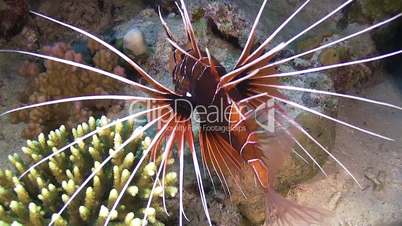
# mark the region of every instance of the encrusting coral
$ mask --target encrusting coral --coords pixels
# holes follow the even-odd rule
[[[113,16],[115,5],[113,1],[109,1],[89,0],[85,1],[69,0],[53,0],[49,2],[45,1],[38,2],[38,12],[47,12],[47,15],[57,16],[57,18],[67,23],[72,24],[83,29],[92,31],[93,32],[99,32],[112,24],[115,18]],[[67,37],[72,37],[73,33],[57,26],[52,26],[52,24],[39,18],[34,18],[35,23],[37,24],[37,28],[47,41],[62,40]]]
[[[122,188],[127,181],[133,168],[135,167],[137,158],[150,143],[151,139],[142,133],[141,127],[136,127],[134,122],[119,123],[112,127],[101,131],[90,139],[78,142],[71,150],[56,155],[20,179],[17,177],[25,172],[28,166],[49,155],[70,142],[72,137],[76,140],[100,127],[104,126],[110,122],[106,117],[96,120],[91,117],[88,122],[80,125],[70,133],[62,126],[49,134],[47,140],[44,134],[40,134],[37,140],[28,140],[26,147],[22,148],[25,157],[15,154],[8,157],[16,170],[16,175],[10,170],[0,170],[0,225],[21,225],[42,226],[49,222],[85,179],[111,152],[121,145],[124,140],[133,134],[136,138],[120,152],[113,157],[112,161],[100,170],[89,185],[80,192],[60,217],[53,224],[57,226],[78,225],[102,225]],[[167,172],[164,187],[161,183],[155,190],[153,202],[150,208],[146,209],[147,204],[152,188],[157,167],[161,160],[157,161],[143,164],[123,197],[117,210],[113,215],[113,225],[141,226],[145,210],[146,212],[148,225],[162,226],[166,216],[159,202],[164,190],[167,197],[172,198],[177,194],[177,176],[175,172]],[[169,165],[173,164],[173,160],[169,160]]]
[[[25,62],[20,69],[20,74],[33,80],[23,95],[22,101],[28,104],[54,100],[69,97],[90,95],[115,93],[121,90],[121,84],[109,78],[102,77],[95,73],[51,61],[45,61],[43,66],[35,62]],[[67,104],[68,108],[62,107],[58,105],[34,109],[29,111],[24,111],[13,115],[12,120],[15,123],[23,121],[28,124],[22,135],[26,138],[32,138],[43,132],[47,132],[56,127],[58,123],[66,124],[67,128],[72,128],[78,124],[86,120],[91,115],[114,114],[121,110],[121,105],[115,101],[96,101],[96,103],[88,102],[77,102],[72,106]],[[118,65],[118,57],[109,51],[92,42],[88,42],[90,60],[85,60],[83,55],[75,51],[67,44],[62,42],[42,48],[45,54],[85,64],[91,64],[98,68],[115,73],[121,76],[125,76],[124,69]]]
[[[210,24],[214,28],[226,39],[230,41],[234,41],[239,42],[238,45],[246,41],[244,35],[243,31],[247,28],[248,24],[243,18],[240,11],[236,9],[228,3],[212,2],[206,7],[205,12],[205,16],[208,20]]]

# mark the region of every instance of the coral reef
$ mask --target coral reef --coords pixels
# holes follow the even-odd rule
[[[356,65],[349,67],[346,69],[342,68],[333,70],[328,72],[331,76],[334,82],[334,88],[339,92],[345,92],[353,89],[354,88],[360,88],[366,84],[372,79],[374,67],[370,67],[362,64],[363,65]],[[353,52],[349,49],[343,46],[338,47],[322,51],[319,57],[319,61],[323,66],[328,65],[332,65],[353,60]]]
[[[47,140],[44,134],[40,134],[36,141],[28,140],[26,147],[22,148],[25,157],[15,154],[8,157],[17,171],[16,175],[11,170],[0,170],[0,225],[7,225],[12,222],[36,226],[42,226],[52,218],[52,214],[58,211],[90,173],[95,168],[99,166],[101,161],[131,135],[137,136],[133,142],[115,156],[112,161],[96,174],[92,183],[75,198],[62,216],[57,218],[54,224],[58,226],[73,225],[102,225],[119,193],[126,182],[132,170],[136,163],[136,159],[149,144],[151,140],[142,133],[133,121],[118,124],[95,135],[90,139],[80,142],[69,151],[56,155],[47,162],[38,167],[21,179],[17,177],[25,171],[28,165],[41,159],[69,143],[72,134],[75,140],[93,131],[99,127],[105,126],[109,121],[106,117],[102,117],[99,121],[91,117],[88,122],[80,125],[69,133],[64,125],[50,133]],[[149,225],[165,225],[161,222],[167,219],[158,201],[164,191],[162,185],[158,185],[154,201],[151,208],[145,210],[152,187],[158,163],[158,161],[142,165],[138,174],[134,179],[116,212],[113,218],[114,225],[130,225],[137,226],[141,225],[143,213],[147,212]],[[167,197],[173,198],[177,192],[176,181],[178,176],[173,172],[167,172],[164,186]],[[173,159],[168,163],[173,165]]]
[[[32,81],[22,96],[22,102],[29,104],[70,97],[100,94],[110,94],[121,90],[121,83],[115,81],[97,74],[58,63],[50,61],[45,61],[43,66],[39,63],[27,61],[20,69],[20,74],[25,77],[30,77]],[[91,115],[98,115],[106,113],[113,114],[117,113],[121,107],[120,103],[108,101],[96,101],[96,103],[82,102],[76,102],[73,107],[65,108],[58,105],[34,109],[30,111],[25,111],[13,115],[12,121],[16,123],[22,121],[28,123],[27,127],[23,132],[23,137],[30,138],[37,136],[40,132],[47,132],[52,129],[60,123],[66,124],[70,129],[85,120]],[[90,42],[88,45],[91,61],[85,60],[83,55],[74,51],[67,43],[57,43],[52,46],[47,46],[42,49],[45,54],[86,64],[92,64],[97,67],[107,71],[112,71],[119,75],[124,76],[124,69],[118,65],[118,57],[94,43]]]
[[[402,3],[401,1],[389,0],[380,1],[372,0],[359,0],[359,4],[361,8],[363,14],[372,20],[380,20],[393,14],[400,12],[402,9]]]
[[[210,215],[212,221],[214,225],[225,226],[248,226],[252,224],[245,224],[241,221],[244,221],[244,217],[240,213],[236,205],[231,200],[226,198],[224,193],[219,190],[214,191],[209,191],[206,195],[207,200],[208,204],[208,208]],[[191,189],[191,187],[186,187],[183,194],[184,196],[183,203],[186,215],[192,222],[188,225],[195,226],[202,226],[206,225],[207,219],[203,214],[199,214],[204,212],[202,205],[200,203],[199,193],[195,189]],[[208,180],[204,180],[204,183],[208,182]]]
[[[66,1],[56,1],[42,1],[39,7],[38,11],[43,12],[50,16],[55,16],[62,21],[93,32],[100,31],[113,22],[112,12],[113,10],[113,5],[112,1],[100,1],[96,0],[84,1],[78,1],[74,0]],[[35,21],[41,34],[46,34],[47,41],[64,40],[63,37],[66,34],[67,30],[69,35],[73,33],[71,32],[62,27],[55,26],[47,21],[36,17]]]
[[[223,38],[231,42],[235,42],[236,44],[245,43],[247,37],[245,35],[244,30],[248,29],[248,24],[242,15],[239,10],[232,6],[232,4],[226,3],[216,2],[212,2],[206,7],[205,11],[205,15],[209,23],[216,32],[223,36]]]
[[[34,62],[30,61],[27,60],[26,62],[25,60],[19,69],[18,74],[24,77],[29,78],[33,78],[37,76],[41,73],[41,70],[38,64]]]
[[[373,38],[369,35],[363,35],[358,39],[347,42],[330,49],[324,50],[316,55],[317,58],[320,65],[329,65],[336,64],[369,57],[377,52]],[[378,63],[373,63],[371,64],[361,64],[355,65],[345,68],[340,68],[332,70],[328,72],[334,82],[334,87],[337,92],[346,92],[355,89],[359,89],[372,84],[382,79],[378,76],[375,76],[375,71],[380,69],[381,65]],[[354,32],[363,29],[365,26],[350,25],[347,32]],[[339,35],[333,35],[324,39],[321,44],[324,44],[334,40],[339,39]]]
[[[28,15],[28,3],[24,0],[13,1],[7,0],[0,0],[0,39],[4,38],[9,39],[13,36],[19,33],[25,25],[27,21]]]
[[[29,1],[29,7],[26,7],[25,0],[0,0],[0,27],[5,29],[0,29],[0,46],[10,48],[21,49],[25,49],[37,51],[43,46],[62,41],[67,41],[77,38],[77,33],[35,16],[29,16],[28,12],[28,8],[35,11],[71,24],[96,34],[103,32],[117,23],[128,20],[136,15],[146,7],[142,1],[112,0],[89,0],[84,2],[75,0],[41,0]],[[6,12],[5,19],[3,19],[3,9],[8,10]],[[11,12],[5,5],[7,4],[11,5]],[[1,39],[6,35],[7,40]],[[9,27],[15,24],[16,26]],[[111,34],[104,34],[107,36]]]
[[[306,60],[310,61],[310,64],[314,66],[323,66],[332,65],[369,57],[376,54],[377,50],[373,39],[370,34],[360,35],[359,39],[353,39],[331,48],[322,50],[305,57]],[[380,76],[374,76],[374,72],[381,69],[381,64],[376,62],[369,64],[361,64],[338,68],[326,72],[330,77],[334,84],[333,86],[336,92],[346,92],[355,89],[360,89],[368,85],[370,85],[381,80]],[[308,37],[296,47],[298,52],[303,52],[342,38],[342,35],[330,33],[325,34],[321,36]],[[367,27],[365,26],[355,24],[351,24],[342,33],[354,33]]]
[[[142,0],[141,2],[146,5],[151,7],[155,9],[158,9],[160,6],[161,11],[163,14],[167,14],[173,12],[178,12],[177,7],[174,0]]]
[[[337,132],[337,140],[344,141],[336,144],[335,154],[354,167],[354,171],[358,173],[364,164],[369,164],[379,169],[387,168],[386,192],[371,193],[367,188],[363,192],[356,188],[351,189],[350,179],[337,170],[329,177],[325,179],[318,175],[313,183],[318,185],[310,189],[296,191],[302,195],[314,197],[318,207],[325,207],[327,196],[322,194],[330,193],[334,190],[343,194],[337,212],[337,216],[342,216],[342,222],[334,222],[334,225],[340,224],[361,225],[383,225],[391,219],[397,219],[393,225],[399,225],[400,221],[398,204],[400,191],[390,181],[398,181],[401,177],[391,168],[399,163],[397,158],[391,156],[396,154],[389,148],[377,147],[377,142],[369,147],[367,143],[374,143],[372,138],[367,139],[342,129]],[[300,40],[294,53],[302,52],[339,38],[338,34],[346,35],[356,31],[356,29],[348,30],[358,22],[357,26],[367,26],[361,24],[370,24],[375,20],[381,20],[389,17],[394,12],[401,9],[401,1],[389,0],[382,1],[370,0],[358,0],[351,11],[345,10],[312,33],[310,37]],[[152,10],[144,10],[142,15],[132,9],[131,5],[140,5],[138,1],[114,0],[111,2],[125,2],[119,6],[114,5],[114,13],[112,21],[116,21],[116,17],[120,18],[120,22],[133,25],[124,29],[122,39],[125,33],[133,28],[138,28],[144,32],[145,38],[151,47],[150,58],[145,62],[138,58],[134,59],[160,81],[169,84],[170,80],[166,67],[170,46],[166,41],[158,18]],[[371,66],[357,65],[346,70],[342,69],[336,69],[320,76],[335,78],[330,86],[322,86],[322,80],[319,75],[308,80],[290,81],[290,85],[297,85],[301,87],[329,90],[333,91],[333,87],[338,91],[347,91],[375,77],[381,77],[384,72],[378,73]],[[217,214],[211,213],[214,223],[218,225],[236,225],[239,219],[246,217],[256,224],[262,222],[264,217],[263,209],[262,194],[253,194],[248,196],[248,202],[242,201],[238,204],[242,217],[236,208],[227,215],[231,221],[226,221],[220,214],[225,215],[225,210],[228,206],[226,200],[215,195],[210,190],[209,195],[211,212],[216,210]],[[366,41],[366,36],[361,36],[347,43],[347,48],[352,50],[345,52],[345,46],[343,45],[336,49],[323,51],[305,59],[309,62],[309,66],[296,67],[292,65],[295,69],[305,69],[309,67],[325,65],[347,61],[373,55],[376,47],[371,39],[370,35],[366,35],[370,40]],[[324,14],[338,5],[339,1],[324,0],[316,1],[304,10],[293,24],[289,24],[274,42],[285,40],[321,17],[320,12]],[[261,41],[286,18],[291,14],[300,1],[274,1],[264,12],[260,26],[261,32],[257,38]],[[291,160],[295,160],[296,164],[289,161],[289,166],[300,172],[295,174],[291,170],[288,175],[280,175],[280,187],[286,191],[291,187],[291,191],[295,190],[295,185],[310,178],[318,170],[310,168],[299,168],[305,164],[292,156]],[[235,62],[239,53],[230,49],[232,45],[208,33],[206,37],[199,40],[221,61],[233,58]],[[39,19],[35,19],[43,29],[37,36],[42,40],[42,44],[48,41],[54,41],[53,36],[66,40],[71,37],[71,33],[65,29],[52,24],[49,26]],[[219,1],[188,0],[190,10],[192,14],[196,31],[206,33],[198,27],[200,17],[218,10],[213,8],[208,13],[202,8],[193,8],[206,5],[197,2],[206,2],[220,5]],[[60,19],[68,18],[58,9],[62,0],[41,0],[42,6],[33,8],[39,11]],[[252,22],[262,2],[245,0],[234,0],[230,3],[237,3],[241,12]],[[302,121],[310,125],[314,132],[326,142],[328,132],[333,133],[333,126],[317,123],[311,118],[303,117]],[[185,197],[185,201],[192,200],[193,203],[187,204],[187,214],[194,224],[194,219],[202,218],[202,207],[194,208],[199,203],[197,193],[193,192],[194,199]],[[178,16],[171,13],[166,19],[179,40],[185,40],[184,33],[181,28],[182,22]],[[318,95],[302,94],[303,103],[317,107],[326,105]],[[162,11],[168,13],[176,11],[176,7],[172,1],[152,0],[142,0],[148,4],[152,1],[153,7],[162,2]],[[377,47],[391,44],[390,37],[394,36],[398,28],[392,31],[386,28],[387,33],[378,38],[382,43],[376,43]],[[88,30],[95,33],[103,29],[95,23],[91,24],[79,21],[68,21],[76,25],[80,23]],[[353,109],[342,115],[350,121],[355,122],[351,117],[356,111],[356,103],[354,102],[346,107],[340,103],[341,109]],[[43,70],[43,66],[32,61],[27,76],[33,78],[37,75],[36,70]],[[122,8],[138,16],[128,23],[121,15]],[[367,124],[366,120],[373,117],[361,117],[365,111],[353,119],[361,120],[360,125]],[[372,160],[366,153],[370,147],[375,152],[379,151],[382,155],[375,155]],[[387,87],[382,89],[378,94],[388,93],[383,99],[390,98],[391,88]],[[20,33],[32,37],[36,36],[31,34],[38,28],[34,27]],[[250,26],[240,29],[235,29],[229,32],[245,33],[249,31]],[[24,49],[32,49],[27,43],[26,39],[22,39]],[[390,210],[389,204],[397,202],[396,209]],[[330,162],[326,164],[327,168],[337,168]],[[319,156],[320,163],[325,161],[326,156]],[[391,128],[388,124],[381,124],[387,130]],[[247,186],[255,190],[250,184],[255,184],[253,179]],[[82,104],[77,104],[76,110],[80,111]],[[369,125],[376,125],[380,120],[375,120]],[[385,11],[384,8],[391,4],[395,5]],[[351,144],[363,144],[363,147],[356,147]],[[382,156],[381,160],[385,159],[388,161],[379,161],[377,156]],[[215,201],[220,199],[225,200],[220,204]],[[387,162],[386,166],[381,166],[380,162]],[[3,99],[10,97],[10,93],[6,94]],[[394,147],[393,150],[398,151],[401,147]],[[377,218],[382,220],[377,222],[372,220]],[[204,225],[206,221],[200,221],[200,225]],[[229,69],[231,64],[224,62]],[[391,165],[388,159],[395,160]],[[100,10],[96,16],[103,15]],[[72,2],[77,0],[66,0],[65,2]],[[394,47],[386,51],[398,49]],[[194,187],[189,179],[190,187]],[[382,96],[370,95],[375,98]],[[350,155],[348,150],[354,150]],[[287,183],[286,178],[292,179]],[[46,8],[46,4],[53,9]],[[193,171],[189,167],[187,172]],[[392,190],[396,191],[392,197]],[[364,48],[355,48],[362,45]],[[11,143],[8,137],[6,142]],[[226,224],[220,222],[233,222]],[[75,10],[68,13],[74,14]],[[321,132],[326,132],[323,137]],[[219,33],[224,34],[223,29]],[[7,43],[7,47],[13,46]],[[10,130],[4,127],[4,131]],[[212,190],[211,184],[208,189]],[[355,162],[354,158],[360,160]],[[315,149],[311,150],[316,154]],[[377,200],[372,197],[379,197]],[[372,95],[372,90],[368,93]],[[379,111],[382,115],[384,111]],[[395,122],[399,122],[396,117]],[[302,175],[307,172],[307,176]],[[85,114],[82,118],[86,118]]]

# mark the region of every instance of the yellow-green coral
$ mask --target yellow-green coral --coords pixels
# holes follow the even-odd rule
[[[135,166],[137,158],[150,143],[150,138],[144,136],[140,127],[136,128],[134,122],[119,123],[115,126],[101,131],[90,139],[80,142],[69,150],[56,155],[47,162],[42,164],[21,179],[18,178],[29,166],[56,151],[70,142],[73,137],[76,141],[81,137],[100,127],[105,126],[109,121],[106,117],[102,117],[99,121],[91,117],[88,122],[80,125],[69,133],[64,126],[49,133],[47,140],[44,134],[40,134],[37,140],[28,140],[26,147],[22,148],[24,156],[20,157],[17,153],[8,157],[16,170],[16,174],[10,170],[0,170],[0,225],[23,225],[42,226],[50,221],[85,179],[120,144],[131,135],[135,134],[135,140],[125,147],[124,150],[115,155],[111,162],[98,172],[91,183],[72,201],[61,217],[56,218],[55,226],[80,225],[102,225],[122,188],[127,181],[132,170]],[[125,225],[136,226],[141,224],[145,210],[148,216],[148,225],[165,225],[161,222],[166,218],[160,205],[160,198],[164,192],[161,184],[156,189],[154,195],[154,201],[151,208],[145,209],[151,191],[158,162],[151,162],[143,165],[130,185],[117,210],[113,215],[113,225]],[[177,194],[176,181],[176,173],[168,171],[165,181],[165,194],[171,198]]]

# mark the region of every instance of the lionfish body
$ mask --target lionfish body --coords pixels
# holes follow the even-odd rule
[[[151,194],[158,184],[164,184],[167,161],[172,155],[176,147],[179,160],[179,191],[180,203],[179,222],[182,226],[185,215],[183,203],[184,153],[188,146],[203,208],[210,226],[211,225],[199,162],[201,161],[210,176],[214,171],[224,189],[230,193],[226,177],[232,177],[237,185],[241,187],[239,176],[245,167],[251,168],[260,186],[266,193],[266,225],[302,225],[320,222],[324,214],[319,211],[298,205],[283,198],[275,193],[272,187],[276,170],[280,167],[284,155],[289,154],[293,143],[297,144],[317,167],[326,175],[322,168],[297,139],[298,135],[305,136],[319,147],[335,161],[360,185],[350,171],[306,130],[289,116],[279,103],[291,106],[373,136],[388,140],[392,139],[337,119],[289,100],[281,94],[281,90],[312,93],[352,99],[395,109],[402,110],[402,108],[391,104],[359,97],[325,91],[282,85],[279,81],[279,77],[288,77],[378,60],[402,53],[398,51],[376,57],[299,71],[282,73],[278,71],[277,66],[303,56],[337,44],[386,24],[402,16],[398,15],[358,32],[327,44],[282,60],[275,61],[274,57],[278,52],[321,23],[350,4],[354,0],[349,0],[293,38],[268,50],[266,48],[276,36],[311,0],[306,1],[271,35],[259,47],[255,48],[255,31],[267,1],[264,1],[252,28],[247,42],[233,70],[228,71],[209,53],[208,49],[202,50],[197,42],[184,1],[177,7],[183,19],[184,27],[188,40],[188,48],[180,47],[160,13],[160,18],[167,35],[167,40],[173,48],[173,66],[172,77],[176,90],[170,90],[154,79],[132,60],[117,49],[93,35],[76,27],[32,11],[30,13],[76,31],[98,42],[116,54],[132,66],[147,83],[146,85],[135,82],[106,71],[71,61],[45,55],[15,50],[0,50],[0,53],[18,53],[58,62],[91,71],[129,85],[143,92],[147,97],[134,96],[106,95],[75,97],[35,104],[10,110],[1,115],[31,108],[76,101],[99,100],[109,99],[152,103],[146,110],[120,118],[78,139],[34,164],[19,177],[24,177],[38,166],[55,156],[100,132],[121,122],[149,114],[153,115],[143,127],[142,132],[158,125],[158,130],[148,148],[138,160],[137,166],[132,170],[130,176],[111,209],[109,215],[104,224],[107,225],[110,221],[139,167],[146,159],[162,157]],[[52,225],[78,195],[91,181],[99,170],[111,161],[112,157],[133,141],[134,134],[105,159],[81,184],[65,203],[58,213],[54,215],[49,225]],[[192,127],[195,119],[191,116],[195,110],[198,114],[200,157],[195,149],[195,138]],[[270,118],[266,118],[274,109],[276,114]],[[152,201],[153,195],[149,196],[148,208]],[[145,212],[143,225],[146,224],[147,216]],[[271,130],[268,124],[273,124],[275,129]]]
[[[205,52],[200,51],[201,57],[197,60],[193,57],[187,56],[175,50],[174,55],[175,66],[173,72],[173,79],[177,93],[188,98],[186,103],[177,103],[178,109],[185,109],[186,104],[188,106],[187,110],[183,110],[184,116],[187,117],[192,113],[190,109],[202,108],[206,111],[198,115],[200,118],[200,143],[206,163],[211,167],[215,166],[225,172],[233,170],[239,169],[245,164],[253,165],[254,172],[259,180],[262,187],[268,189],[267,176],[267,168],[262,158],[263,152],[255,145],[245,145],[249,134],[251,134],[257,129],[257,125],[252,120],[246,120],[239,125],[234,128],[237,123],[240,123],[240,118],[235,119],[241,112],[236,112],[235,104],[248,97],[244,93],[244,85],[239,88],[225,89],[217,90],[220,80],[226,73],[225,68],[218,63],[217,60]],[[189,50],[190,55],[195,50]],[[260,97],[260,102],[266,101]]]

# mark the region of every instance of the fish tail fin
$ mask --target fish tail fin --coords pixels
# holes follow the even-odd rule
[[[307,207],[300,205],[293,201],[287,199],[282,196],[271,189],[268,189],[266,192],[265,203],[266,201],[266,218],[264,226],[308,226],[312,224],[321,224],[327,219],[329,215],[328,211]]]

